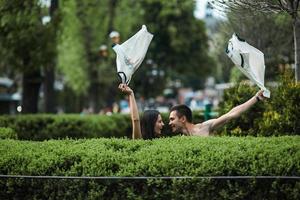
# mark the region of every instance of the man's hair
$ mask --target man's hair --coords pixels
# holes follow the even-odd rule
[[[176,111],[176,115],[180,118],[183,116],[185,116],[188,122],[191,123],[192,123],[192,113],[191,109],[187,106],[183,104],[179,104],[181,105],[176,105],[171,108],[170,112],[175,111]]]

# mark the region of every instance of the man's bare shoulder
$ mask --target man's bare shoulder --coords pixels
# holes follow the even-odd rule
[[[206,128],[210,127],[212,123],[213,123],[215,119],[211,119],[206,121],[205,121],[201,123],[196,124],[194,125],[198,128]]]
[[[195,124],[194,128],[193,133],[192,135],[199,136],[209,136],[210,129],[208,124],[204,122],[202,123]]]

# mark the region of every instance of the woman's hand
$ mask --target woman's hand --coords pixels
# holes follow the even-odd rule
[[[128,85],[124,84],[120,84],[118,87],[122,92],[128,95],[134,94],[133,93],[133,91]]]

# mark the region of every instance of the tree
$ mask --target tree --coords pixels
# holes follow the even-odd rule
[[[99,56],[99,45],[105,45],[110,47],[112,43],[110,42],[109,34],[112,30],[116,30],[120,32],[122,38],[128,38],[132,33],[133,25],[138,19],[134,10],[138,4],[132,1],[103,0],[105,1],[91,0],[93,1],[66,0],[61,3],[62,21],[60,27],[60,31],[58,47],[59,51],[58,66],[60,72],[64,78],[66,85],[76,93],[77,98],[82,98],[84,102],[84,106],[92,107],[96,111],[112,102],[117,90],[117,79],[115,63],[115,53],[108,47],[108,56]]]
[[[60,7],[61,7],[62,18],[59,29],[58,40],[58,68],[60,72],[64,75],[64,80],[65,84],[71,88],[78,95],[86,93],[86,90],[89,85],[88,77],[86,72],[87,70],[87,63],[86,54],[84,46],[83,37],[81,33],[81,25],[80,21],[77,16],[77,9],[76,1],[61,1]]]
[[[42,66],[49,62],[48,52],[47,50],[48,40],[47,33],[50,27],[42,25],[41,7],[38,0],[26,0],[22,1],[14,0],[2,0],[0,3],[0,42],[1,50],[0,48],[1,66],[8,66],[13,69],[22,74],[22,112],[27,113],[36,113],[38,110],[38,104],[39,90],[42,82],[41,69]]]
[[[238,11],[240,7],[256,12],[280,13],[284,12],[288,14],[292,19],[293,32],[294,46],[294,51],[295,73],[295,78],[296,82],[299,82],[300,76],[299,61],[300,63],[300,41],[297,37],[300,35],[300,31],[299,29],[300,25],[299,14],[300,10],[299,7],[300,0],[250,0],[252,1],[244,0],[213,0],[211,2],[218,6],[220,6],[226,9],[229,9],[233,11]]]
[[[143,23],[147,25],[149,31],[153,33],[154,37],[149,48],[146,59],[150,59],[149,63],[153,63],[146,67],[142,67],[138,72],[139,80],[135,78],[134,81],[137,85],[137,82],[142,83],[146,80],[147,74],[161,74],[162,77],[157,76],[154,82],[155,84],[149,89],[147,90],[152,92],[152,96],[162,93],[161,89],[164,89],[164,85],[167,80],[173,81],[178,78],[185,86],[190,86],[197,90],[203,86],[206,76],[212,72],[214,68],[214,62],[208,55],[208,38],[207,36],[204,22],[195,18],[193,14],[195,6],[194,1],[182,1],[172,0],[168,1],[150,0],[140,0],[141,8],[141,12],[143,12]],[[144,66],[148,63],[144,62]]]
[[[279,73],[279,64],[292,62],[293,57],[289,47],[293,44],[292,37],[286,37],[287,35],[291,35],[292,31],[288,16],[285,14],[273,14],[257,13],[256,15],[244,9],[240,8],[240,11],[228,11],[226,20],[222,22],[217,34],[215,36],[213,40],[214,48],[214,53],[221,64],[222,69],[221,80],[225,78],[225,82],[229,80],[230,71],[233,65],[232,61],[228,57],[225,53],[225,48],[229,39],[235,31],[241,38],[246,39],[248,43],[254,46],[264,52],[266,67],[266,80],[274,80]],[[243,12],[243,15],[238,14]]]
[[[54,88],[55,74],[57,53],[56,49],[57,43],[57,31],[59,22],[59,18],[58,7],[59,1],[57,0],[51,0],[50,5],[50,6],[46,12],[46,16],[48,13],[51,20],[46,26],[50,26],[48,34],[47,34],[49,38],[48,41],[47,49],[45,49],[49,52],[48,57],[50,57],[53,59],[49,59],[49,63],[48,63],[43,67],[44,71],[44,80],[43,84],[44,94],[44,111],[47,113],[55,113],[56,111],[56,97]]]

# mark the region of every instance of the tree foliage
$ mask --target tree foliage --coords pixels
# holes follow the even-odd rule
[[[250,1],[244,0],[213,0],[211,2],[219,7],[223,8],[223,10],[227,11],[229,10],[236,13],[241,16],[244,14],[243,11],[248,10],[252,12],[253,14],[258,13],[273,13],[277,14],[282,13],[288,14],[291,18],[291,23],[293,32],[292,32],[294,52],[295,74],[295,79],[297,83],[300,79],[300,71],[299,67],[300,59],[300,41],[298,37],[300,32],[299,28],[300,23],[299,16],[300,11],[299,7],[300,3],[300,0],[288,0],[290,1],[282,0],[277,1],[273,0],[254,0]]]
[[[211,73],[214,65],[213,61],[208,55],[208,38],[207,36],[204,22],[195,18],[193,12],[196,4],[192,1],[176,1],[142,0],[141,4],[144,11],[144,22],[154,34],[154,38],[150,47],[148,55],[158,66],[158,68],[165,72],[164,80],[168,80],[168,78],[172,80],[177,79],[181,80],[186,86],[191,86],[195,88],[200,88],[205,80],[207,74]]]
[[[186,86],[191,86],[199,89],[203,84],[206,75],[211,73],[214,63],[207,53],[208,46],[204,23],[194,18],[193,13],[195,5],[194,1],[166,1],[150,0],[134,1],[106,0],[100,1],[94,0],[88,1],[72,0],[59,1],[59,26],[53,26],[52,22],[47,24],[42,24],[42,18],[45,12],[40,0],[10,1],[5,0],[0,2],[1,22],[0,43],[1,47],[0,52],[1,59],[0,64],[2,71],[11,71],[15,74],[27,73],[24,80],[24,91],[33,91],[29,83],[34,84],[34,95],[37,100],[40,86],[43,80],[41,69],[46,69],[50,66],[53,70],[57,66],[58,79],[63,81],[66,90],[74,92],[74,97],[79,97],[83,100],[93,98],[93,102],[104,106],[107,101],[111,101],[115,96],[118,83],[116,73],[115,54],[110,47],[112,43],[108,35],[113,29],[121,33],[121,43],[138,31],[142,25],[146,24],[150,32],[154,33],[154,38],[151,44],[146,58],[141,67],[136,73],[133,81],[134,89],[144,93],[149,91],[149,96],[161,94],[166,84],[178,79]],[[108,56],[104,57],[99,56],[99,47],[102,43],[108,46]],[[153,78],[154,69],[158,70],[162,76]],[[147,62],[150,58],[153,62]],[[56,50],[58,55],[56,61]],[[94,93],[99,95],[93,97]],[[58,40],[56,44],[56,35]]]
[[[1,45],[0,54],[1,59],[0,64],[2,73],[9,76],[16,76],[16,74],[22,75],[22,100],[23,112],[28,112],[32,113],[37,112],[39,90],[43,80],[42,74],[41,74],[43,67],[53,60],[53,56],[55,53],[55,49],[51,42],[53,42],[53,27],[52,23],[44,24],[42,23],[43,11],[43,7],[38,0],[13,1],[4,0],[0,2],[0,47]]]
[[[237,12],[229,11],[227,14],[227,20],[222,23],[218,33],[214,39],[215,53],[218,59],[222,64],[223,72],[220,77],[225,77],[225,81],[229,80],[228,71],[232,69],[233,64],[224,52],[226,46],[229,39],[234,32],[238,34],[240,37],[245,39],[250,44],[261,50],[265,54],[266,72],[266,79],[273,80],[280,72],[278,65],[281,63],[291,63],[293,60],[292,52],[290,48],[292,45],[292,30],[290,20],[286,14],[281,14],[279,15],[259,13],[255,15],[249,11],[241,9],[243,10],[243,15],[238,14]]]
[[[47,33],[49,30],[49,26],[44,26],[42,23],[41,8],[38,3],[38,0],[26,0],[22,1],[12,0],[4,0],[0,2],[0,47],[0,54],[1,60],[0,62],[1,68],[8,66],[21,72],[25,71],[29,71],[35,68],[39,68],[48,61],[47,58]]]
[[[58,49],[58,67],[64,75],[65,81],[72,89],[78,93],[84,93],[89,85],[88,78],[86,72],[87,66],[87,62],[85,50],[83,40],[83,36],[81,33],[81,24],[76,14],[78,12],[77,9],[76,1],[62,1],[61,6],[62,19],[59,36]]]
[[[93,107],[98,110],[99,106],[95,106],[95,104],[105,106],[109,94],[115,93],[110,90],[117,90],[117,79],[115,63],[115,56],[111,48],[109,48],[112,44],[108,35],[113,30],[117,30],[123,38],[127,38],[132,32],[133,23],[138,19],[135,15],[134,10],[135,6],[134,2],[128,1],[97,1],[95,0],[86,2],[77,0],[78,1],[64,1],[61,3],[62,11],[62,22],[60,28],[61,33],[59,37],[61,41],[58,46],[59,52],[59,68],[66,79],[67,84],[77,95],[84,96],[86,100],[86,104],[94,105]],[[108,45],[108,55],[105,57],[99,55],[99,45]],[[113,89],[112,85],[116,86]]]
[[[108,35],[110,31],[115,30],[119,32],[121,36],[121,44],[141,28],[141,24],[146,24],[149,31],[155,35],[151,44],[144,62],[136,73],[132,82],[134,89],[147,97],[154,96],[161,93],[168,80],[179,79],[187,85],[197,88],[201,87],[207,74],[211,71],[213,63],[207,54],[208,46],[204,23],[193,16],[194,5],[194,1],[151,1],[145,0],[137,2],[132,0],[128,1],[91,1],[87,2],[77,1],[64,1],[61,6],[63,19],[61,26],[61,31],[59,47],[59,67],[63,73],[69,86],[79,93],[90,90],[89,93],[97,93],[101,94],[97,101],[99,103],[107,100],[104,96],[108,96],[116,93],[117,81],[115,62],[115,53],[108,47],[108,57],[104,58],[98,55],[98,48],[102,43],[110,47],[112,43]],[[153,76],[153,68],[159,72],[161,76]],[[152,64],[146,61],[152,59]]]

